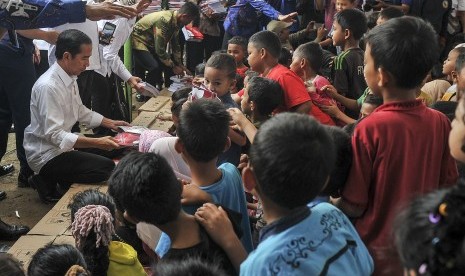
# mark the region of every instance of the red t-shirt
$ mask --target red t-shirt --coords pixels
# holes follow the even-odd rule
[[[448,138],[451,127],[447,117],[441,113],[426,107],[419,99],[415,101],[391,103],[385,104],[376,109],[372,114],[360,121],[356,127],[352,138],[353,158],[352,167],[342,195],[343,199],[352,204],[365,208],[364,214],[354,222],[358,232],[370,251],[375,262],[375,275],[402,275],[403,271],[393,246],[392,233],[393,220],[400,209],[416,195],[427,193],[442,187],[454,184],[458,177],[457,169],[455,161],[450,155],[448,143]]]
[[[235,72],[243,78],[245,78],[245,74],[249,69],[249,68],[245,66],[241,68],[237,68],[236,70],[237,71]]]
[[[290,111],[294,107],[307,102],[311,102],[311,99],[301,78],[296,75],[296,74],[286,67],[280,64],[273,67],[266,77],[275,81],[279,83],[282,88],[284,92],[284,106],[278,108],[275,112],[277,113],[281,112]],[[332,120],[330,116],[323,112],[316,106],[312,104],[310,114],[323,124],[330,125],[335,125],[334,121]]]

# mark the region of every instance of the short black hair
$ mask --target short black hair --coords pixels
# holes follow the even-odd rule
[[[290,209],[305,206],[318,195],[326,183],[335,163],[336,155],[333,141],[325,128],[309,115],[290,113],[281,113],[265,122],[258,131],[250,150],[250,162],[258,182],[257,190],[279,206]]]
[[[200,15],[200,11],[199,6],[191,2],[186,1],[181,7],[178,11],[178,14],[185,14],[193,18],[198,18]]]
[[[14,257],[10,254],[6,253],[2,254],[0,254],[0,271],[2,271],[2,275],[5,276],[25,276],[25,272],[23,270],[22,264]]]
[[[436,33],[431,25],[422,19],[409,16],[405,16],[389,20],[385,23],[375,27],[370,31],[366,37],[367,43],[370,47],[371,51],[371,55],[374,61],[375,69],[382,68],[393,76],[396,86],[405,89],[412,89],[420,86],[426,76],[433,66],[439,60],[439,47],[437,42]]]
[[[188,107],[182,110],[180,116],[180,121],[177,130],[177,134],[187,153],[195,160],[199,162],[209,162],[215,158],[224,151],[228,135],[230,116],[225,107],[220,102],[209,99],[199,99],[189,104]]]
[[[394,225],[394,240],[401,260],[405,268],[418,271],[423,264],[426,271],[425,275],[463,275],[465,270],[465,232],[462,230],[465,225],[465,191],[464,182],[462,178],[457,185],[448,189],[438,190],[415,199],[396,217]],[[441,214],[440,207],[441,203],[446,205],[446,215]]]
[[[72,59],[81,52],[81,46],[85,44],[92,45],[92,40],[86,34],[81,31],[74,29],[70,29],[64,31],[59,34],[57,39],[55,51],[55,56],[58,60],[62,60],[64,52],[70,52]]]
[[[377,106],[381,106],[383,103],[383,98],[377,95],[373,94],[368,94],[363,102],[364,103],[370,104],[379,107]]]
[[[81,208],[90,205],[99,205],[107,207],[111,213],[112,217],[115,217],[115,203],[112,197],[107,194],[101,192],[96,189],[89,189],[84,191],[76,193],[73,197],[68,205],[68,209],[70,209],[71,216],[71,220],[73,223],[75,216],[76,212]]]
[[[276,81],[269,79],[261,77],[253,77],[249,79],[247,89],[249,98],[248,99],[249,102],[252,101],[254,102],[259,113],[264,116],[271,115],[276,108],[283,103],[284,99],[284,93],[280,85]]]
[[[28,267],[27,275],[32,276],[42,276],[47,275],[52,276],[65,275],[72,265],[78,265],[86,269],[88,269],[83,256],[74,246],[67,244],[54,245],[50,244],[41,248],[34,254]]]
[[[250,69],[248,69],[245,73],[245,77],[248,77],[249,79],[253,77],[261,75],[259,73]]]
[[[188,100],[189,94],[192,90],[191,88],[184,88],[176,91],[172,94],[171,99],[172,100],[171,111],[172,115],[179,117],[182,109],[183,104]]]
[[[336,152],[336,162],[327,184],[319,194],[323,196],[327,196],[340,197],[342,191],[344,187],[351,168],[352,162],[353,153],[351,143],[351,136],[346,132],[340,128],[335,126],[329,126],[325,125],[325,127],[332,139]]]
[[[404,13],[399,9],[392,7],[388,7],[383,9],[379,12],[379,17],[383,18],[386,20],[387,20],[404,16]]]
[[[318,43],[314,42],[309,42],[299,46],[294,52],[294,56],[298,57],[299,58],[305,58],[309,64],[310,68],[315,72],[318,73],[320,70],[323,63],[323,51],[321,47]]]
[[[360,10],[356,9],[347,9],[341,11],[337,13],[335,17],[335,21],[340,25],[343,30],[347,29],[351,31],[352,35],[355,40],[360,40],[367,30],[367,20],[365,15]]]
[[[374,28],[377,24],[377,20],[379,16],[379,12],[375,11],[376,12],[373,12],[369,15],[367,17],[367,28],[370,29]]]
[[[220,53],[218,54],[212,55],[208,60],[205,66],[206,68],[209,67],[226,72],[228,77],[231,79],[235,79],[236,75],[236,63],[233,56],[224,53]]]
[[[264,49],[273,57],[277,59],[279,59],[281,51],[281,43],[279,38],[275,33],[270,31],[265,30],[256,33],[250,37],[249,42],[249,44],[251,44],[256,48],[259,50],[263,48]]]
[[[134,152],[122,158],[108,181],[109,185],[108,191],[123,207],[126,212],[132,217],[140,221],[156,225],[162,225],[176,219],[181,209],[181,196],[182,188],[169,164],[164,158],[157,154],[153,153],[142,153]]]
[[[195,76],[203,76],[205,71],[206,64],[205,63],[202,63],[198,64],[195,68]]]
[[[233,36],[228,42],[228,44],[240,45],[243,49],[244,52],[247,53],[247,44],[248,42],[246,38],[239,36]]]
[[[455,70],[458,74],[465,66],[465,47],[461,47],[453,49],[459,52],[459,54],[457,57],[455,64]]]
[[[283,47],[282,49],[281,47],[280,55],[278,61],[278,63],[288,68],[289,68],[289,66],[292,62],[292,56],[291,52],[287,49]]]

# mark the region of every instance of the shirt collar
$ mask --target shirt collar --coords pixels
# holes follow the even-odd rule
[[[288,216],[282,218],[266,226],[260,231],[259,242],[260,244],[264,240],[270,236],[277,234],[295,225],[309,216],[311,213],[310,209],[306,206],[297,208],[291,212]]]
[[[58,63],[59,62],[55,62],[52,66],[54,66],[54,70],[56,71],[58,75],[65,85],[66,87],[70,87],[77,79],[77,76],[72,76],[68,75]]]
[[[422,108],[424,105],[422,101],[423,100],[417,99],[415,100],[407,101],[395,102],[387,103],[382,105],[377,108],[374,112],[385,111],[395,110],[399,111],[406,110],[410,110],[414,108]]]

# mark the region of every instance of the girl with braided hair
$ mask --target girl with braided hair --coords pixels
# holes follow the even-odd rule
[[[93,276],[134,275],[146,275],[144,270],[137,257],[137,253],[132,246],[123,242],[115,232],[115,204],[111,197],[96,190],[88,190],[78,194],[74,197],[72,202],[68,207],[71,211],[71,215],[72,225],[71,230],[76,243],[76,247],[82,252],[87,263],[89,270]]]

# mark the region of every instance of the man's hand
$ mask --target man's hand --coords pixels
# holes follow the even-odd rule
[[[137,14],[137,10],[133,7],[123,6],[115,4],[108,2],[103,2],[101,3],[87,4],[85,10],[86,8],[86,16],[89,20],[96,21],[104,19],[113,19],[117,16],[128,18],[134,18]]]
[[[96,148],[97,148],[110,151],[111,150],[119,148],[119,146],[115,139],[113,137],[109,136],[104,136],[106,137],[97,138],[93,138],[96,139],[96,144],[95,142]]]
[[[177,75],[184,75],[184,68],[181,66],[174,66],[172,69],[174,74]]]
[[[142,81],[139,77],[133,76],[129,78],[127,82],[129,83],[131,87],[139,91],[143,89],[143,85],[141,83]]]
[[[112,120],[107,118],[103,118],[101,125],[103,127],[111,129],[117,131],[119,126],[131,126],[130,124],[124,121],[120,121]]]
[[[141,13],[143,11],[151,4],[152,0],[140,0],[139,2],[132,6],[136,9],[137,13]]]
[[[278,15],[278,19],[279,21],[288,22],[295,22],[294,18],[299,14],[296,12],[291,13],[286,15]]]
[[[325,25],[320,26],[317,30],[317,39],[318,41],[322,41],[328,34],[328,30],[323,26]]]
[[[39,48],[34,43],[34,49],[35,47],[33,55],[33,63],[37,65],[39,65],[41,60],[41,57]]]

